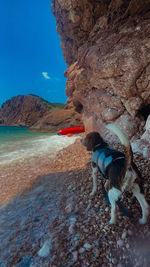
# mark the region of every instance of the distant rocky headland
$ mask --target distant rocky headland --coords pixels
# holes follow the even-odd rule
[[[0,109],[0,124],[12,126],[27,126],[31,130],[46,132],[55,132],[61,128],[81,125],[80,115],[75,111],[73,107],[64,104],[58,103],[50,103],[42,98],[36,95],[29,94],[27,95],[20,95],[11,98],[4,103]]]

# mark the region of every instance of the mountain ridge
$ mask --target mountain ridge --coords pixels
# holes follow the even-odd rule
[[[65,105],[64,105],[60,103],[51,103],[44,99],[36,95],[30,94],[26,94],[28,95],[19,95],[12,97],[4,102],[1,107],[0,110],[0,122],[4,124],[5,125],[29,126],[29,127],[33,125],[37,120],[42,118],[47,113],[62,109]]]

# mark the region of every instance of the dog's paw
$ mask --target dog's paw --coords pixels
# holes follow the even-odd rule
[[[109,225],[110,223],[111,225],[116,223],[116,220],[112,219],[109,221]]]
[[[92,191],[90,194],[90,196],[94,196],[94,195],[96,192],[97,191]]]
[[[145,218],[141,218],[140,220],[139,218],[139,223],[142,224],[146,224],[147,220]]]

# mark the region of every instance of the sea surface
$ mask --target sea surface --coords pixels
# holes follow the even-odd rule
[[[63,136],[59,136],[55,134],[45,133],[33,132],[29,131],[27,127],[2,126],[0,126],[0,166],[4,164],[15,163],[18,161],[21,162],[27,159],[34,157],[42,157],[42,155],[48,154],[52,156],[53,157],[56,153],[58,151],[74,142],[76,138],[75,136],[71,137]]]

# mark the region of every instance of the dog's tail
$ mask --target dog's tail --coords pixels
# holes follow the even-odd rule
[[[105,127],[108,129],[112,131],[117,135],[121,142],[124,147],[125,152],[126,166],[125,171],[126,169],[126,172],[129,167],[131,163],[132,157],[132,151],[130,143],[128,139],[124,134],[119,127],[113,124],[109,124]]]

